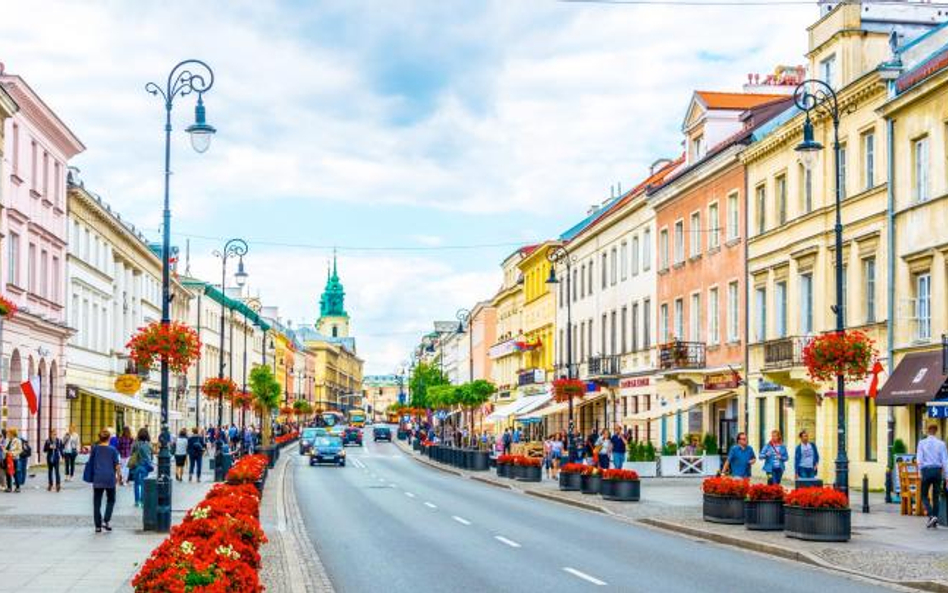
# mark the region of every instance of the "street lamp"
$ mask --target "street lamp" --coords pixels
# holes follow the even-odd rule
[[[237,256],[240,260],[239,272],[243,273],[243,278],[237,280],[238,284],[246,280],[247,275],[243,267],[243,256],[248,252],[248,245],[243,239],[235,238],[227,241],[221,251],[215,251],[214,256],[221,258],[222,272],[221,292],[223,297],[221,301],[220,340],[218,379],[223,379],[225,366],[223,354],[224,350],[225,319],[226,315],[226,273],[227,261],[230,257]],[[222,481],[224,477],[223,459],[224,449],[227,445],[227,439],[223,438],[223,396],[218,399],[217,436],[217,444],[215,448],[215,481]]]
[[[456,312],[456,317],[459,322],[456,334],[464,334],[466,324],[469,335],[469,376],[468,374],[469,381],[473,381],[473,337],[471,313],[469,310],[462,308]]]
[[[209,146],[211,137],[216,130],[206,123],[206,115],[203,103],[203,94],[212,88],[215,74],[207,64],[200,60],[190,59],[176,64],[169,74],[164,88],[153,82],[146,83],[145,90],[155,96],[160,96],[164,103],[165,113],[165,137],[164,198],[162,235],[162,278],[161,325],[170,325],[170,260],[171,256],[170,233],[170,193],[171,115],[174,99],[195,92],[199,95],[195,124],[186,129],[191,135],[193,147],[200,153],[206,151]],[[171,521],[171,488],[169,416],[169,368],[166,360],[162,360],[160,365],[161,417],[160,447],[158,457],[156,531],[169,532]],[[199,137],[196,142],[195,135]]]
[[[835,263],[836,303],[833,308],[836,318],[836,332],[842,334],[845,329],[843,294],[843,228],[841,218],[841,207],[842,191],[840,175],[840,155],[839,128],[840,114],[837,97],[831,86],[822,80],[813,79],[802,82],[795,90],[794,100],[797,107],[805,113],[805,120],[803,126],[803,140],[796,148],[802,163],[808,171],[813,167],[824,146],[815,140],[811,114],[828,118],[832,121],[835,183],[835,223],[834,227],[836,259]],[[835,488],[848,495],[849,473],[846,445],[845,384],[844,375],[837,373],[837,447]]]
[[[566,269],[566,296],[565,296],[567,315],[566,340],[566,353],[567,379],[572,379],[573,368],[572,357],[572,340],[571,305],[571,292],[572,265],[577,259],[571,255],[564,245],[559,245],[549,250],[546,257],[551,263],[550,273],[546,284],[554,285],[560,282],[556,275],[556,265],[562,263]],[[572,391],[568,396],[568,437],[569,459],[572,463],[577,459],[574,432],[574,412]]]

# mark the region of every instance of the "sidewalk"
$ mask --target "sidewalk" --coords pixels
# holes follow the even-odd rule
[[[36,592],[53,593],[70,591],[83,592],[93,591],[102,592],[131,591],[130,582],[141,564],[166,535],[142,530],[142,510],[135,507],[132,486],[119,487],[112,521],[113,533],[95,533],[92,516],[92,487],[81,481],[83,467],[79,466],[76,471],[76,481],[64,483],[61,492],[48,492],[45,468],[35,468],[36,476],[27,480],[20,494],[0,492],[0,541],[5,542],[0,557],[0,591]],[[205,472],[205,483],[173,482],[172,523],[180,522],[186,511],[200,501],[211,486],[213,476]]]
[[[495,472],[469,472],[433,462],[413,451],[404,442],[396,441],[399,446],[417,460],[461,476],[531,495],[611,515],[617,519],[660,528],[774,555],[932,591],[948,591],[948,529],[925,530],[923,518],[900,516],[898,505],[886,505],[881,494],[870,494],[870,514],[861,513],[861,492],[854,492],[854,506],[852,515],[853,535],[851,542],[834,544],[802,541],[788,538],[781,532],[748,531],[742,526],[719,525],[702,521],[701,478],[646,478],[642,480],[642,501],[633,503],[605,501],[599,496],[559,491],[556,481],[545,479],[539,483],[527,483],[497,477]]]

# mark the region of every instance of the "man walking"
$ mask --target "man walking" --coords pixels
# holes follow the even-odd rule
[[[512,438],[510,433],[509,428],[505,428],[502,438],[503,455],[510,454]]]
[[[751,476],[751,469],[756,460],[756,456],[753,448],[748,445],[748,439],[746,433],[740,432],[737,436],[737,444],[733,445],[730,450],[724,466],[721,473],[726,474],[730,473],[731,477],[749,479]]]
[[[918,443],[916,458],[920,471],[921,479],[921,496],[923,505],[928,515],[927,528],[937,528],[939,509],[939,501],[942,483],[948,470],[948,449],[943,441],[936,437],[938,429],[936,425],[930,425],[927,430],[928,436]],[[930,491],[932,502],[929,500]]]

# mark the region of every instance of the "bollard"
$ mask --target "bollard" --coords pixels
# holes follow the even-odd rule
[[[863,504],[862,505],[862,513],[870,513],[869,498],[869,482],[868,475],[864,474],[863,478],[862,491]]]
[[[157,522],[157,509],[158,503],[157,478],[145,478],[143,486],[142,500],[143,506],[143,529],[146,531],[156,531],[158,527]]]

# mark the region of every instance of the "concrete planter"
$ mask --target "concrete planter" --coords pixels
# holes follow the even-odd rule
[[[782,500],[754,501],[749,500],[745,502],[745,525],[748,530],[773,531],[779,531],[784,529],[784,506]]]
[[[518,481],[529,482],[538,482],[542,481],[542,467],[526,466],[515,466],[518,470],[516,478]]]
[[[602,481],[601,474],[596,474],[594,475],[582,475],[581,478],[580,491],[584,494],[597,494],[600,492]]]
[[[604,500],[617,501],[640,501],[641,485],[640,480],[602,480],[601,484],[600,493]]]
[[[851,509],[811,508],[785,506],[785,530],[787,537],[810,541],[835,542],[845,542],[851,540]]]
[[[471,464],[469,469],[473,471],[488,471],[490,459],[488,451],[471,451]]]
[[[654,461],[650,462],[632,462],[626,461],[623,465],[623,469],[627,469],[635,471],[641,477],[658,477],[658,462]]]
[[[705,493],[703,496],[703,517],[705,521],[714,523],[739,525],[745,523],[745,502],[743,498],[725,497],[712,495]]]
[[[579,491],[581,486],[581,481],[582,475],[578,473],[570,473],[560,472],[559,477],[559,490],[564,491]]]

